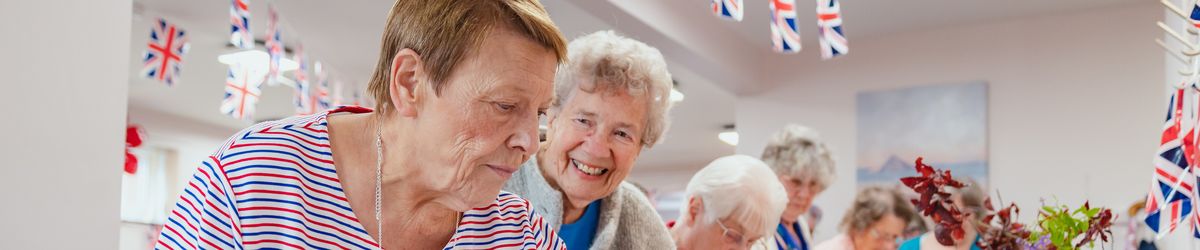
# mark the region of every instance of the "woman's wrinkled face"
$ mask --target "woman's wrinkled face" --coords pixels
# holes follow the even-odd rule
[[[631,170],[642,148],[642,139],[646,121],[646,95],[631,96],[625,90],[607,91],[598,89],[589,93],[582,90],[577,87],[558,111],[550,118],[545,151],[539,154],[540,161],[548,166],[542,166],[543,172],[565,195],[571,204],[582,206],[611,194],[626,177]]]
[[[788,195],[789,201],[783,215],[786,219],[794,220],[800,216],[808,212],[814,198],[820,193],[824,191],[824,187],[820,186],[815,180],[809,179],[803,179],[792,176],[780,175],[778,180],[783,184]]]
[[[547,109],[553,97],[553,79],[557,62],[554,53],[524,36],[503,27],[497,27],[479,48],[469,53],[447,78],[439,96],[435,96],[432,88],[427,84],[419,88],[424,94],[418,94],[415,134],[418,141],[408,144],[411,148],[394,149],[400,151],[408,151],[415,160],[410,162],[419,165],[420,179],[436,192],[445,192],[442,198],[452,209],[463,211],[486,204],[494,199],[502,186],[519,166],[538,150],[538,117]]]

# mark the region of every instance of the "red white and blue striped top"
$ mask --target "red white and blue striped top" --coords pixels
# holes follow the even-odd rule
[[[371,112],[366,108],[344,107],[327,113],[295,117],[255,125],[237,134],[220,147],[218,151],[201,163],[170,213],[157,242],[156,249],[379,249],[378,243],[370,237],[353,213],[339,181],[329,144],[326,118],[329,113],[344,112]],[[464,212],[456,232],[444,249],[566,249],[564,245],[551,227],[546,224],[527,201],[510,193],[501,192],[492,204]]]

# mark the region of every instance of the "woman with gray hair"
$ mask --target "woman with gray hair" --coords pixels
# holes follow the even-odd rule
[[[901,194],[892,189],[881,187],[870,187],[861,189],[850,208],[844,216],[841,226],[843,233],[818,245],[815,249],[820,250],[896,250],[906,222],[916,215],[909,203]]]
[[[636,187],[624,181],[641,151],[658,143],[667,127],[667,117],[672,81],[661,53],[656,49],[638,41],[620,36],[611,31],[600,31],[576,39],[568,44],[568,62],[558,69],[556,79],[556,100],[549,109],[547,135],[535,157],[526,162],[503,189],[529,199],[537,210],[544,215],[546,223],[558,228],[569,249],[675,249],[665,225],[648,200]]]
[[[815,130],[797,124],[788,124],[782,130],[771,137],[762,154],[762,159],[775,173],[787,191],[789,201],[775,232],[774,242],[768,244],[775,249],[802,250],[811,249],[812,240],[810,227],[802,215],[806,214],[812,205],[812,201],[817,195],[825,190],[835,177],[835,164],[828,149]]]
[[[732,155],[716,159],[694,175],[687,185],[685,195],[687,203],[681,209],[680,218],[667,224],[679,249],[749,249],[751,243],[771,234],[788,201],[784,187],[777,181],[777,177],[766,164],[755,158],[744,155]]]

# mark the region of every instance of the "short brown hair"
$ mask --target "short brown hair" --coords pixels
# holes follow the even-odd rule
[[[443,0],[397,0],[390,11],[383,35],[379,61],[368,84],[368,90],[375,100],[377,111],[385,111],[391,105],[389,87],[393,57],[402,49],[411,49],[421,56],[425,63],[425,70],[429,72],[435,92],[439,94],[451,72],[469,53],[478,49],[491,30],[500,27],[510,27],[554,52],[559,63],[566,61],[566,41],[538,0],[467,0],[463,1]]]
[[[872,225],[882,219],[889,214],[894,215],[906,224],[916,217],[916,212],[909,204],[901,194],[894,189],[877,186],[870,186],[860,190],[851,206],[843,218],[841,226],[845,233],[860,232],[867,229]]]

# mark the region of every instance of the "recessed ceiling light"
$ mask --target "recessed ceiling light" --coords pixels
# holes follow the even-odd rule
[[[737,146],[739,142],[739,134],[736,132],[734,124],[728,124],[724,126],[724,131],[719,133],[718,137],[721,141],[725,143],[733,146]]]
[[[266,72],[269,67],[269,54],[261,50],[244,50],[218,56],[218,61],[231,66],[239,64],[253,71]],[[299,68],[299,64],[285,57],[280,60],[279,73],[295,70]]]

